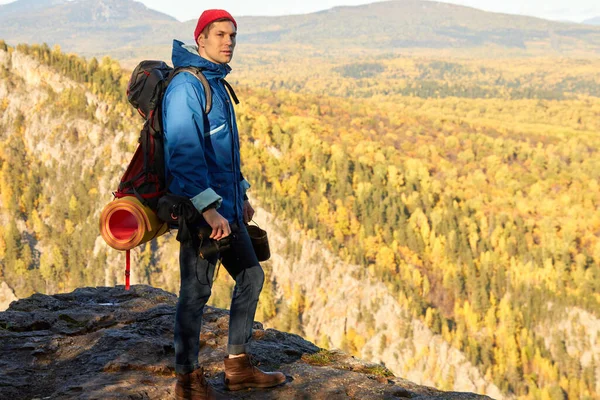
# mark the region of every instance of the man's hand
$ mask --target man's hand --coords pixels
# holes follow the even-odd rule
[[[215,240],[219,240],[227,236],[231,233],[231,229],[227,220],[217,212],[213,207],[202,213],[202,214],[207,223],[212,227],[212,232],[209,238]]]
[[[243,217],[244,223],[248,224],[252,219],[255,212],[248,200],[245,200],[243,206]]]

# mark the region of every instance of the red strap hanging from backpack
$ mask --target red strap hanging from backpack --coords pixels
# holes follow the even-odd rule
[[[125,290],[129,290],[130,288],[130,250],[126,250],[126,261],[125,280]]]

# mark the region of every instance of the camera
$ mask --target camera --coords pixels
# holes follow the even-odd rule
[[[219,240],[214,240],[209,238],[210,234],[202,234],[202,232],[199,236],[201,240],[201,244],[199,248],[199,256],[205,259],[212,257],[221,252],[225,251],[229,249],[231,245],[231,240],[233,233]]]

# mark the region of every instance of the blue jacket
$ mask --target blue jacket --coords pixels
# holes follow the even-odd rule
[[[216,204],[219,213],[231,223],[242,224],[244,193],[250,186],[244,179],[240,170],[240,154],[238,133],[233,105],[222,80],[231,70],[228,65],[216,64],[201,57],[193,46],[185,46],[182,42],[175,40],[173,45],[172,60],[174,67],[192,66],[201,68],[212,90],[212,107],[207,116],[205,112],[206,99],[204,89],[200,81],[192,73],[182,72],[175,76],[167,88],[163,100],[163,120],[166,182],[170,181],[169,192],[190,198],[196,209],[200,211],[212,204]]]

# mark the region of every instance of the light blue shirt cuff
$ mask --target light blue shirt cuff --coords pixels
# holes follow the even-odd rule
[[[191,201],[195,208],[200,212],[210,205],[216,202],[216,208],[220,207],[222,201],[222,197],[217,194],[212,188],[208,188],[191,199]]]
[[[244,191],[244,194],[251,186],[247,180],[245,178],[241,183],[243,191]]]

